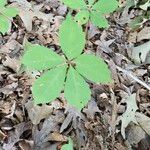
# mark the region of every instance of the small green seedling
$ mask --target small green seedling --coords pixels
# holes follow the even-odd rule
[[[7,0],[1,0],[0,3],[0,32],[4,34],[7,32],[10,26],[11,20],[11,18],[16,16],[18,14],[18,10],[16,8],[10,7],[5,7],[6,3],[7,5]]]
[[[99,27],[101,28],[105,28],[109,26],[107,19],[106,20],[105,15],[112,12],[117,9],[118,5],[118,2],[115,0],[99,0],[96,2],[95,2],[96,0],[88,0],[88,4],[86,4],[84,0],[62,0],[62,1],[64,4],[72,9],[74,9],[78,10],[78,12],[76,16],[75,15],[75,20],[81,25],[85,24],[90,20],[94,25]]]
[[[74,21],[69,14],[66,19],[62,24],[59,31],[60,45],[62,50],[65,55],[61,56],[49,49],[45,47],[37,45],[33,45],[27,46],[25,54],[24,54],[22,62],[26,66],[30,69],[39,70],[47,70],[41,77],[36,80],[32,88],[33,96],[36,104],[43,103],[47,103],[57,98],[62,90],[64,90],[64,95],[67,101],[71,104],[79,109],[83,108],[90,98],[91,96],[90,88],[89,87],[85,80],[86,79],[99,83],[99,82],[104,83],[110,82],[111,80],[110,72],[107,66],[102,59],[91,54],[81,54],[84,48],[85,44],[85,34],[82,30],[81,26],[80,26]]]
[[[73,150],[73,142],[70,137],[69,140],[68,144],[63,145],[61,149],[62,150]]]

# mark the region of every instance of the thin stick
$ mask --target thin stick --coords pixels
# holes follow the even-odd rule
[[[120,71],[121,71],[125,74],[129,76],[137,82],[149,90],[150,90],[150,86],[148,85],[144,82],[137,78],[136,75],[133,74],[133,73],[123,69],[120,67],[116,65],[116,68]]]

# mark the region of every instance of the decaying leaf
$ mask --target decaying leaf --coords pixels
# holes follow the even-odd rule
[[[34,105],[33,102],[29,102],[26,104],[26,108],[28,112],[29,117],[34,125],[35,125],[39,124],[42,119],[49,117],[49,114],[50,116],[53,110],[53,107],[51,106],[49,106],[45,104],[41,105],[43,106]]]
[[[134,61],[134,62],[138,64],[143,63],[144,63],[146,59],[148,54],[150,51],[150,41],[148,42],[147,42],[139,46],[133,48],[132,51],[131,57]],[[150,62],[146,62],[148,65]]]
[[[20,68],[21,64],[19,60],[14,58],[9,58],[11,57],[7,56],[5,61],[3,63],[4,66],[11,68],[14,72],[18,72]]]
[[[121,127],[121,133],[124,139],[126,137],[125,134],[125,130],[127,126],[128,126],[130,122],[133,122],[137,124],[137,122],[135,116],[135,112],[136,112],[138,108],[136,102],[136,94],[133,94],[129,96],[126,100],[127,107],[126,110],[120,118],[121,122],[122,122]]]
[[[136,115],[136,119],[139,124],[145,132],[149,135],[150,135],[150,118],[145,115],[141,113],[136,112],[135,117]]]
[[[100,114],[100,111],[95,101],[93,100],[91,100],[90,102],[89,100],[88,107],[83,109],[83,111],[87,116],[87,118],[94,119],[94,117],[95,113],[99,112]]]
[[[32,141],[26,140],[23,140],[19,141],[19,146],[21,149],[22,150],[29,150],[34,148],[34,142]]]
[[[13,150],[14,149],[14,145],[21,140],[20,138],[22,134],[26,131],[31,129],[31,122],[26,122],[28,123],[23,122],[15,126],[14,127],[15,130],[9,133],[8,138],[8,143],[4,143],[3,148],[5,150]]]
[[[127,132],[126,136],[127,134],[127,139],[131,145],[135,145],[138,144],[141,140],[145,138],[145,133],[143,129],[139,126],[135,124],[131,123],[133,124],[130,124],[127,128]]]
[[[41,8],[32,7],[32,10],[30,7],[25,9],[24,6],[25,5],[19,5],[18,8],[20,11],[19,15],[21,18],[27,31],[31,31],[32,29],[32,22],[34,17],[36,17],[40,19],[43,19],[43,21],[50,22],[52,22],[53,16],[53,14],[46,14],[42,13],[39,9]]]
[[[142,40],[149,40],[150,38],[150,27],[145,27],[138,33],[137,38],[137,40],[138,42]]]
[[[46,143],[51,140],[54,141],[54,140],[57,141],[57,140],[60,141],[60,139],[56,137],[58,136],[56,135],[60,136],[62,135],[58,134],[56,132],[59,132],[59,124],[63,122],[64,118],[64,116],[61,111],[57,111],[55,115],[51,115],[47,120],[46,118],[40,130],[37,129],[37,127],[35,127],[35,132],[33,136],[35,144],[35,146],[38,150],[38,148],[40,149],[44,149]],[[61,136],[61,139],[63,142],[65,139],[65,137],[62,138]],[[53,134],[55,133],[56,133],[57,134]]]
[[[66,108],[65,114],[66,112],[67,115],[62,125],[61,124],[60,132],[62,132],[68,127],[71,122],[72,124],[72,125],[76,130],[77,124],[77,118],[81,119],[81,117],[83,121],[85,119],[81,112],[80,112],[73,107],[69,106]]]

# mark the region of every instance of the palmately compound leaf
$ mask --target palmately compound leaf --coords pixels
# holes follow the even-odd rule
[[[65,5],[73,9],[85,9],[86,7],[86,2],[85,4],[84,0],[61,0]]]
[[[74,106],[76,106],[76,108],[80,109],[84,107],[90,99],[91,92],[88,85],[80,74],[72,67],[70,67],[68,71],[67,77],[65,85],[65,89],[64,91],[65,97],[69,103],[70,104]]]
[[[110,13],[116,10],[119,4],[117,0],[110,0],[112,1],[108,0],[99,0],[98,2],[93,5],[92,9],[95,10],[96,10],[102,13],[103,14]]]
[[[39,78],[37,79],[33,85],[32,90],[34,101],[37,104],[42,103],[46,103],[50,102],[55,99],[60,96],[59,95],[62,89],[63,89],[65,77],[66,77],[66,71],[67,67],[65,64],[64,66],[58,67],[50,70],[45,73]]]
[[[73,143],[70,137],[69,139],[69,143],[62,146],[61,150],[73,150]]]
[[[111,82],[111,74],[109,69],[108,68],[107,64],[100,58],[96,56],[89,54],[84,54],[80,55],[77,59],[76,58],[74,62],[76,63],[76,70],[83,76],[89,80],[93,81],[97,83],[99,82],[102,83],[106,83]]]
[[[50,49],[47,48],[43,46],[30,44],[29,46],[26,46],[26,50],[22,60],[22,63],[30,69],[39,70],[43,70],[52,68],[60,64],[64,63],[64,61],[63,57],[59,56],[58,54],[54,52]]]
[[[60,44],[62,49],[62,50],[69,59],[71,59],[75,58],[80,55],[85,45],[85,34],[82,30],[82,27],[77,24],[72,18],[69,14],[66,19],[62,24],[60,28],[59,35]]]
[[[82,10],[78,12],[74,19],[75,19],[75,21],[79,23],[81,25],[82,25],[88,22],[89,18],[89,11],[87,10]]]
[[[96,26],[100,27],[101,28],[105,28],[109,27],[109,25],[107,19],[99,12],[93,11],[90,13],[90,18],[92,23]]]

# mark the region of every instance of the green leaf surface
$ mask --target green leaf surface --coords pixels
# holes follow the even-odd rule
[[[93,5],[92,9],[95,10],[96,10],[102,13],[103,14],[111,13],[111,12],[115,11],[118,7],[119,3],[115,0],[110,0],[112,1],[108,0],[99,0],[98,2]]]
[[[88,0],[88,3],[91,7],[93,4],[96,0]]]
[[[10,21],[5,17],[1,15],[0,16],[0,32],[2,32],[2,34],[5,34],[8,30],[10,26]]]
[[[80,56],[74,61],[76,64],[76,70],[82,75],[89,80],[93,81],[97,83],[99,82],[102,83],[106,83],[111,82],[111,74],[109,69],[108,68],[107,64],[100,58],[96,56],[89,54],[84,54]]]
[[[6,7],[6,8],[2,5],[5,3],[2,4],[2,2],[0,2],[0,7],[1,8],[0,11],[0,32],[2,32],[4,34],[7,32],[11,24],[10,25],[11,21],[11,17],[15,17],[18,13],[18,10],[16,8],[10,7]],[[2,8],[1,6],[3,6]]]
[[[89,18],[89,11],[87,10],[82,10],[80,11],[79,11],[75,17],[75,21],[79,23],[81,25],[82,25],[88,22]]]
[[[73,150],[73,143],[70,137],[69,139],[69,143],[62,146],[61,150]]]
[[[47,103],[53,101],[51,100],[55,100],[58,97],[60,93],[63,88],[64,84],[64,80],[65,80],[67,66],[65,64],[64,66],[58,67],[50,70],[45,73],[39,78],[37,79],[33,85],[32,90],[34,100],[35,104],[43,103]]]
[[[81,109],[87,104],[88,100],[90,100],[91,91],[90,90],[88,85],[80,74],[72,67],[70,67],[68,71],[67,78],[65,86],[65,90],[64,92],[66,100],[72,105],[79,109]]]
[[[7,4],[7,0],[1,0],[0,3],[0,8],[2,8]]]
[[[73,9],[85,9],[86,8],[86,4],[84,0],[62,0],[63,3],[67,6]]]
[[[19,13],[18,9],[17,9],[13,7],[7,7],[3,10],[3,14],[8,17],[14,17]]]
[[[64,63],[64,61],[63,57],[60,56],[56,53],[52,51],[52,50],[45,47],[44,46],[36,45],[31,44],[30,46],[26,46],[25,54],[24,55],[22,61],[22,63],[30,69],[38,70],[42,70],[49,69],[58,65],[62,63]]]
[[[107,20],[100,12],[92,11],[90,15],[91,22],[96,26],[100,28],[105,28],[109,27],[108,21]]]
[[[70,15],[68,15],[66,19],[62,24],[60,28],[59,35],[60,44],[62,49],[62,50],[69,59],[72,59],[80,55],[83,50],[83,49],[85,45],[85,34],[82,30],[81,26],[80,26],[74,21]]]

